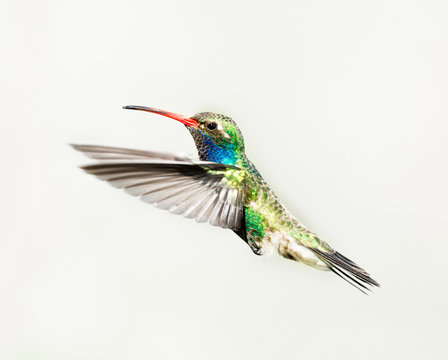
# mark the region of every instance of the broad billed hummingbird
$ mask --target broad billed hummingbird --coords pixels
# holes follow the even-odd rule
[[[364,269],[332,248],[289,213],[246,155],[242,133],[236,124],[230,117],[210,112],[203,112],[190,117],[154,108],[130,105],[123,109],[139,110],[157,114],[176,120],[185,125],[193,138],[199,155],[199,162],[185,156],[162,152],[146,151],[104,146],[88,145],[71,145],[76,149],[98,162],[81,168],[88,173],[108,182],[112,185],[140,198],[144,201],[171,212],[234,231],[258,255],[275,252],[286,258],[304,263],[320,270],[330,270],[363,292],[369,286],[380,286]]]

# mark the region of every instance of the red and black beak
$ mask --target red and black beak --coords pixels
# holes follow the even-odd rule
[[[153,113],[165,116],[171,118],[180,122],[189,127],[193,127],[197,129],[198,125],[197,121],[190,117],[189,117],[175,113],[170,112],[154,108],[146,107],[142,106],[128,105],[129,106],[124,106],[123,109],[127,109],[144,111]]]

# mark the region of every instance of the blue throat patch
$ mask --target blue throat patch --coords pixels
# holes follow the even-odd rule
[[[208,161],[230,165],[235,165],[236,161],[236,154],[230,149],[226,148],[222,148],[215,145],[210,138],[204,136],[204,140],[205,150],[207,157]]]
[[[208,161],[213,162],[230,165],[235,165],[237,160],[236,153],[230,147],[226,148],[220,147],[214,144],[210,137],[204,135],[198,131],[195,131],[195,134],[192,134],[195,140],[199,155],[200,159],[204,161]]]

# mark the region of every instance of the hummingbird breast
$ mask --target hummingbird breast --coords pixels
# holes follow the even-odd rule
[[[251,247],[258,249],[264,254],[276,252],[286,258],[302,262],[308,265],[324,270],[328,270],[328,266],[310,249],[314,248],[331,249],[328,245],[311,232],[290,213],[282,204],[279,199],[262,177],[253,164],[247,158],[242,167],[247,171],[245,214],[245,223],[248,242]]]
[[[244,191],[245,196],[244,205],[244,229],[237,230],[237,234],[245,240],[255,253],[259,254],[268,253],[273,249],[286,258],[293,259],[320,268],[328,268],[309,248],[329,249],[328,245],[322,241],[289,213],[252,163],[245,154],[244,150],[238,151],[230,146],[218,145],[209,136],[194,128],[188,128],[195,142],[200,160],[235,166],[245,172]]]

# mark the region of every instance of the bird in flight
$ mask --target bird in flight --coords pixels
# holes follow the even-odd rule
[[[373,286],[380,286],[367,272],[355,263],[335,250],[307,228],[288,212],[246,155],[242,133],[230,117],[210,112],[203,112],[190,117],[154,108],[130,105],[123,108],[137,110],[158,114],[178,121],[184,125],[193,137],[199,156],[199,161],[177,154],[104,146],[76,144],[72,147],[98,162],[82,167],[86,172],[162,209],[194,219],[198,222],[207,222],[213,225],[232,230],[258,255],[275,252],[286,258],[300,262],[318,269],[331,271],[363,292]]]

